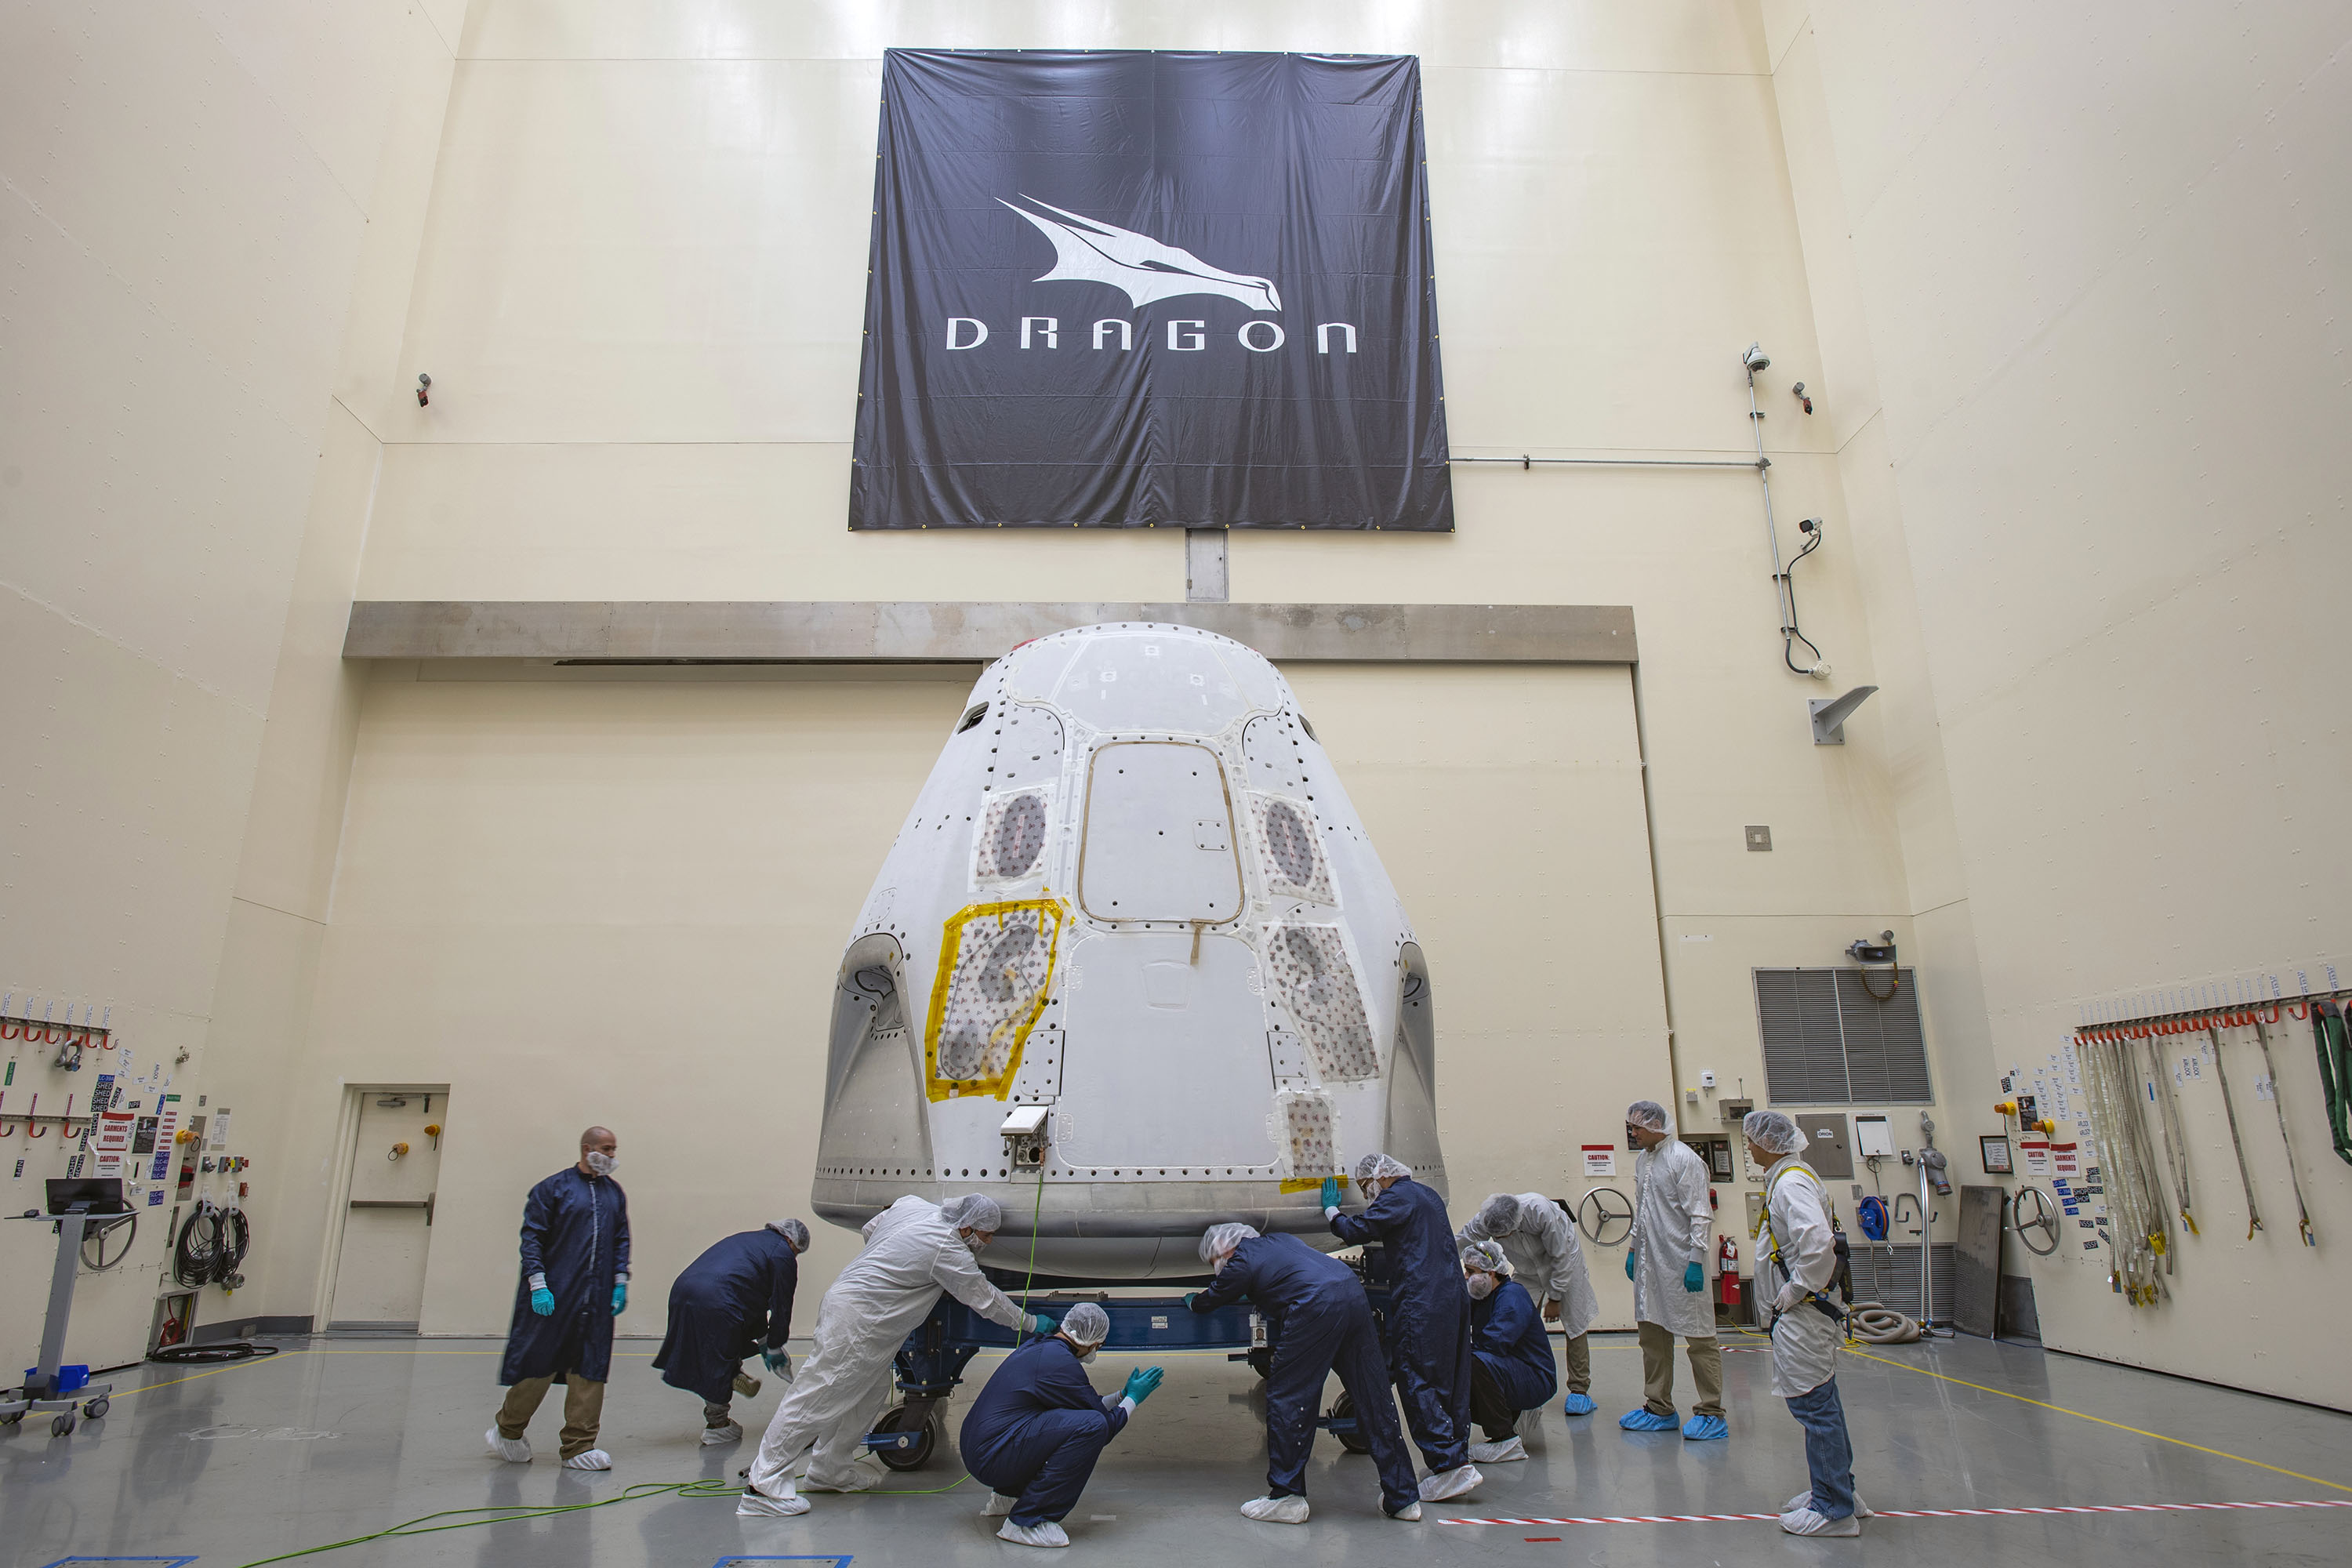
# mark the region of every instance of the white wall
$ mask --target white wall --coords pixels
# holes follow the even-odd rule
[[[1817,1],[1768,5],[1768,33],[1824,353],[1823,384],[1864,569],[1902,792],[1902,836],[1925,951],[1981,982],[1982,1011],[1944,1021],[1973,1122],[2011,1066],[2044,1063],[2088,1007],[2163,1009],[2159,996],[2270,975],[2322,988],[2352,943],[2352,890],[2325,872],[2352,744],[2333,712],[2352,662],[2309,607],[2352,563],[2333,454],[2351,410],[2340,303],[2352,267],[2339,193],[2351,152],[2352,7],[2328,4],[2227,13],[2189,5],[2108,12],[1988,7],[1925,13]],[[2045,1336],[2054,1345],[2341,1405],[2352,1405],[2352,1373],[2282,1355],[2281,1347],[2321,1333],[2346,1273],[2332,1240],[2352,1226],[2352,1173],[2328,1151],[2306,1029],[2274,1030],[2284,1106],[2322,1246],[2298,1245],[2284,1149],[2250,1031],[2224,1039],[2265,1234],[2252,1239],[2213,1071],[2182,1087],[2201,1236],[2181,1245],[2171,1305],[2136,1312],[2109,1292],[2099,1263],[2034,1266]]]
[[[187,4],[130,6],[21,5],[0,21],[0,237],[11,285],[0,310],[9,366],[0,395],[0,721],[13,742],[0,756],[0,989],[108,1009],[139,1065],[167,1064],[184,1105],[259,1092],[249,1055],[208,1049],[246,992],[298,1018],[307,998],[293,928],[319,915],[341,791],[320,756],[298,756],[289,733],[327,723],[318,695],[294,701],[287,674],[307,653],[317,688],[331,692],[377,443],[367,423],[393,390],[380,381],[401,328],[462,6]],[[71,1358],[118,1361],[142,1352],[170,1200],[151,1211],[127,1273],[85,1285]],[[37,1321],[51,1241],[23,1226],[0,1239],[0,1320],[22,1342]],[[41,1177],[64,1174],[70,1152],[55,1137],[5,1146],[8,1206],[38,1203]],[[59,1074],[24,1056],[5,1106],[86,1104],[100,1067]],[[265,1107],[250,1098],[236,1152],[266,1156]],[[264,843],[246,834],[258,789]]]

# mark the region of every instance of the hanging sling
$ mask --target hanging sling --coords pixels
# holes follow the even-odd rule
[[[2330,1000],[2313,1004],[2310,1010],[2327,1120],[2335,1152],[2347,1163],[2352,1163],[2352,1041],[2347,1041],[2347,1021],[2339,1005]]]

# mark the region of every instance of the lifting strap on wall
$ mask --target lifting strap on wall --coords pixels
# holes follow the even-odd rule
[[[2266,1071],[2270,1078],[2273,1101],[2286,1153],[2291,1184],[2298,1205],[2300,1235],[2306,1246],[2315,1247],[2316,1239],[2311,1226],[2306,1205],[2300,1188],[2299,1175],[2284,1110],[2283,1089],[2273,1058],[2265,1023],[2257,1017],[2253,1024],[2264,1057]]]
[[[2178,1198],[2178,1209],[2186,1230],[2192,1236],[2200,1234],[2194,1218],[2189,1184],[2189,1144],[2179,1108],[2174,1079],[2162,1060],[2162,1053],[2154,1036],[2147,1036],[2150,1067],[2150,1097],[2158,1105],[2158,1121]],[[2133,1067],[2137,1070],[2137,1054],[2126,1040],[2126,1050],[2132,1053]]]
[[[2248,1239],[2263,1228],[2251,1184],[2238,1124],[2217,1028],[2209,1023],[2206,1029],[2212,1050],[2238,1168],[2240,1173],[2250,1217]]]
[[[2347,1041],[2347,1021],[2339,1005],[2331,1000],[2315,1003],[2310,1009],[2327,1119],[2335,1152],[2347,1163],[2352,1163],[2352,1041]]]

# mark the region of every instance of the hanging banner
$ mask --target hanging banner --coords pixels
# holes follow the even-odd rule
[[[1452,502],[1439,363],[1417,58],[1241,53],[887,50],[850,504],[852,530],[1027,526],[1452,530]]]

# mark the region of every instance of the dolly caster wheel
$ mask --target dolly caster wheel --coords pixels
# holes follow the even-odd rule
[[[887,1468],[899,1472],[914,1470],[925,1465],[932,1455],[936,1440],[936,1430],[927,1412],[918,1420],[907,1405],[898,1405],[884,1412],[874,1428],[878,1433],[914,1433],[913,1440],[903,1447],[888,1447],[874,1450]]]
[[[63,1437],[71,1435],[77,1427],[77,1418],[72,1411],[58,1412],[53,1417],[50,1426],[53,1436]]]
[[[82,1407],[81,1413],[84,1417],[90,1420],[102,1419],[107,1414],[110,1406],[110,1398],[102,1395],[85,1404]]]

